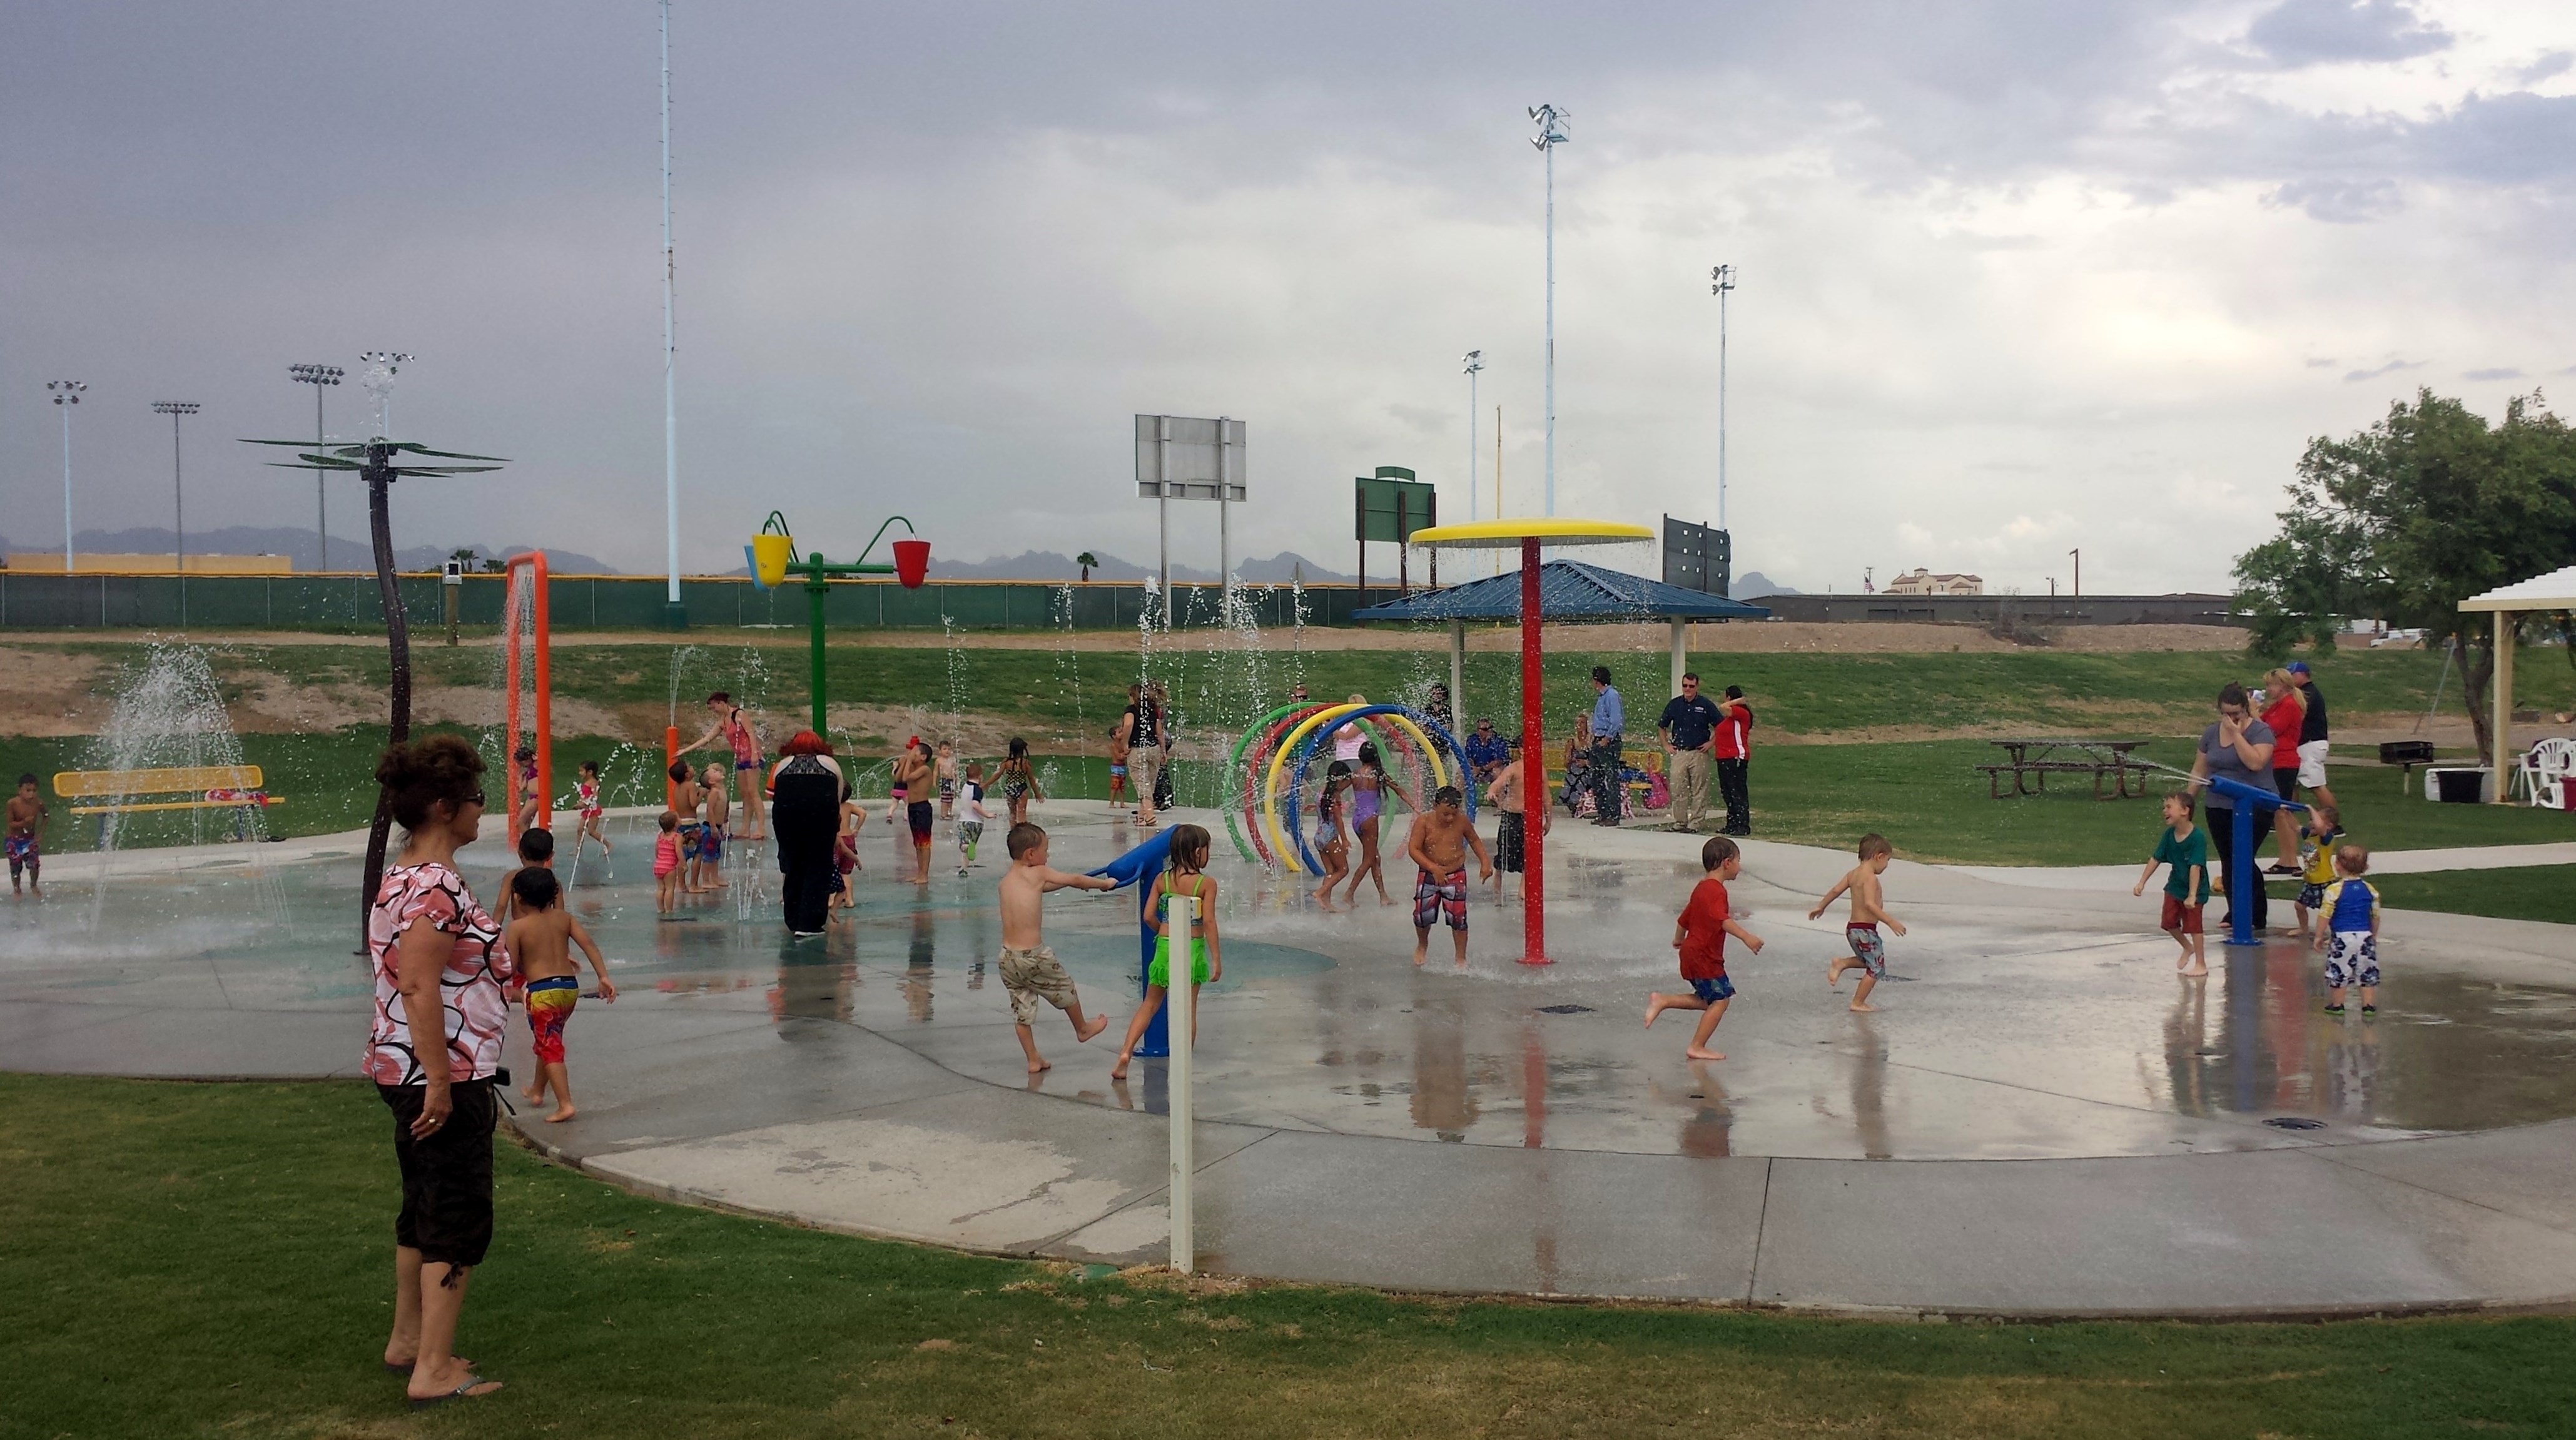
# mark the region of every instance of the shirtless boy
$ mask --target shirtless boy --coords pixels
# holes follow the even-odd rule
[[[698,849],[700,842],[700,809],[703,802],[703,793],[694,772],[685,760],[673,762],[668,773],[673,785],[670,809],[677,817],[677,845],[681,868],[680,887],[683,893],[698,893],[704,888],[698,882]]]
[[[22,871],[26,885],[41,899],[41,833],[49,814],[48,808],[39,797],[37,777],[31,773],[21,773],[14,793],[7,805],[5,846],[14,896],[20,895]]]
[[[1453,938],[1456,966],[1463,968],[1467,962],[1467,925],[1465,851],[1472,847],[1480,868],[1480,879],[1493,878],[1496,873],[1484,845],[1463,811],[1463,796],[1455,786],[1443,786],[1434,794],[1432,809],[1417,814],[1410,824],[1405,853],[1418,868],[1413,917],[1417,938],[1413,962],[1418,967],[1426,962],[1429,936],[1433,923],[1445,917]]]
[[[933,765],[919,738],[914,736],[910,744],[896,759],[893,770],[893,785],[904,797],[904,811],[916,856],[915,883],[925,885],[929,882],[930,848],[935,814],[932,803]]]
[[[579,996],[579,969],[570,952],[577,944],[599,976],[597,992],[602,1001],[613,1003],[617,994],[596,944],[561,903],[561,891],[552,870],[534,864],[513,874],[510,893],[518,917],[507,925],[504,938],[525,983],[525,1003],[538,1069],[537,1081],[520,1092],[533,1105],[542,1104],[550,1088],[556,1098],[556,1109],[543,1118],[560,1123],[577,1115],[567,1084],[563,1030]]]
[[[710,890],[727,888],[730,883],[722,878],[722,858],[731,812],[723,771],[719,765],[709,764],[702,773],[703,804],[699,854],[700,866],[699,874],[703,887]]]
[[[1016,1035],[1024,1051],[1028,1073],[1037,1074],[1051,1068],[1036,1047],[1033,1028],[1041,1000],[1064,1010],[1079,1043],[1095,1038],[1108,1024],[1105,1014],[1084,1017],[1075,985],[1043,939],[1043,897],[1047,892],[1068,887],[1102,891],[1118,888],[1113,879],[1055,871],[1048,866],[1048,837],[1041,827],[1025,822],[1012,826],[1006,841],[1012,864],[998,886],[1003,929],[999,971],[1014,1013]]]
[[[1829,967],[1829,987],[1839,990],[1839,980],[1846,971],[1855,968],[1865,971],[1848,1008],[1854,1012],[1872,1012],[1875,1008],[1866,1001],[1885,972],[1884,944],[1877,930],[1882,923],[1900,937],[1906,934],[1905,926],[1885,913],[1880,878],[1892,858],[1892,846],[1881,834],[1873,833],[1863,836],[1857,847],[1858,864],[1821,899],[1808,918],[1819,919],[1836,898],[1849,893],[1849,913],[1844,935],[1853,955],[1834,958]]]

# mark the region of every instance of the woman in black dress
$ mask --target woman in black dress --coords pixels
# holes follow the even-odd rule
[[[792,936],[820,935],[826,926],[835,867],[834,845],[840,825],[841,807],[851,790],[826,741],[810,731],[801,731],[782,746],[782,758],[768,777],[771,829],[777,844],[781,871],[784,919]]]

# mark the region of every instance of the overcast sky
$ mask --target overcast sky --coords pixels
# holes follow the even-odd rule
[[[1504,507],[1535,513],[1542,483],[1542,174],[1525,108],[1552,101],[1574,117],[1557,157],[1558,513],[1716,520],[1718,314],[1707,270],[1732,262],[1728,477],[1738,565],[1814,591],[1922,565],[2041,592],[2080,545],[2093,591],[2225,587],[2232,555],[2264,536],[2305,439],[2364,426],[2421,383],[2495,414],[2507,395],[2576,378],[2576,6],[2485,3],[1543,5],[679,3],[674,18],[683,564],[728,569],[768,508],[837,557],[898,510],[955,558],[1090,547],[1150,561],[1154,506],[1132,498],[1132,412],[1245,417],[1254,501],[1234,517],[1237,555],[1289,548],[1350,568],[1350,475],[1398,463],[1442,484],[1444,518],[1466,517],[1467,349],[1482,348],[1481,512],[1492,514],[1494,405],[1502,405]],[[402,436],[514,458],[500,477],[404,484],[395,511],[400,542],[551,543],[658,570],[663,522],[655,7],[643,0],[429,5],[4,0],[0,18],[0,530],[21,548],[60,542],[60,436],[45,380],[91,384],[73,425],[80,525],[168,524],[170,435],[152,400],[202,401],[189,433],[190,525],[311,523],[312,483],[230,438],[310,433],[313,401],[285,367],[409,350],[393,403]],[[1213,563],[1214,507],[1176,505],[1175,557]],[[335,435],[371,429],[353,382],[328,395]],[[360,534],[355,485],[339,481],[332,530]]]

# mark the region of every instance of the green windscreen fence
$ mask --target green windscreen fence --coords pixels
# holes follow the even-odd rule
[[[0,571],[0,629],[188,628],[371,631],[384,624],[379,588],[372,575],[188,576],[177,576],[50,574]],[[1011,630],[1134,628],[1146,606],[1146,587],[1125,583],[933,582],[911,591],[890,580],[832,581],[826,603],[826,623],[836,627]],[[668,583],[662,577],[551,576],[548,596],[554,626],[566,630],[662,628]],[[692,629],[801,627],[808,622],[808,598],[801,584],[764,591],[741,577],[684,578],[680,591]],[[1251,622],[1265,628],[1351,625],[1353,611],[1399,597],[1394,586],[1239,586]],[[430,573],[399,576],[401,604],[416,631],[446,624],[441,578]],[[457,588],[461,625],[497,626],[505,592],[504,576],[473,575]],[[1180,627],[1211,628],[1224,624],[1216,586],[1177,585],[1173,618]]]

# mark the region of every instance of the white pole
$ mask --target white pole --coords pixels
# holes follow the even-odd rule
[[[1687,650],[1685,621],[1677,618],[1670,621],[1670,681],[1668,695],[1678,697],[1681,692],[1686,663]]]
[[[72,475],[71,460],[71,440],[69,426],[70,407],[57,401],[62,414],[64,509],[66,543],[64,558],[64,569],[67,574],[74,572]]]
[[[1553,275],[1553,143],[1542,145],[1545,156],[1546,185],[1545,304],[1545,446],[1544,515],[1554,516],[1554,429],[1556,416],[1554,398]]]
[[[664,297],[666,502],[667,560],[667,604],[677,606],[681,600],[677,471],[674,313],[675,258],[672,237],[671,202],[671,74],[669,52],[670,0],[660,0],[661,91],[662,227],[665,257]]]
[[[1727,479],[1726,446],[1727,390],[1727,324],[1728,292],[1732,289],[1731,282],[1721,293],[1721,326],[1720,427],[1718,505],[1719,530],[1727,530]]]
[[[1195,896],[1171,896],[1171,908],[1179,919],[1178,942],[1170,945],[1171,983],[1167,988],[1167,1033],[1171,1039],[1167,1073],[1169,1082],[1170,1162],[1168,1188],[1172,1269],[1182,1275],[1194,1271],[1194,1243],[1192,1054],[1194,1046],[1194,970],[1199,931],[1199,899]],[[1167,934],[1175,933],[1167,922]]]
[[[1221,415],[1216,421],[1217,441],[1217,484],[1220,512],[1220,625],[1230,624],[1230,604],[1232,588],[1230,557],[1227,445],[1227,418]]]
[[[1158,511],[1158,571],[1162,628],[1168,632],[1171,627],[1172,590],[1168,554],[1168,452],[1170,441],[1170,416],[1157,416],[1157,453],[1156,468]]]
[[[1464,667],[1466,628],[1464,621],[1452,621],[1450,625],[1450,696],[1453,730],[1465,727],[1464,717],[1467,711],[1464,689]]]

